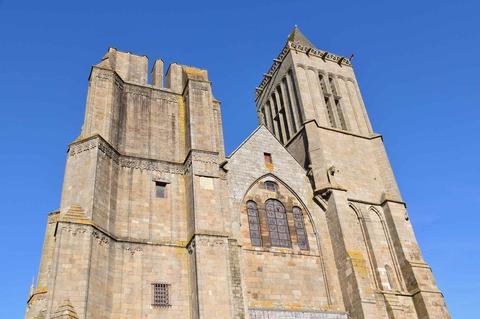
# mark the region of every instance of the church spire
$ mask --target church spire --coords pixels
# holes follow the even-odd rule
[[[315,48],[315,44],[314,46],[305,36],[300,30],[296,24],[288,37],[288,42],[297,43],[307,47]]]

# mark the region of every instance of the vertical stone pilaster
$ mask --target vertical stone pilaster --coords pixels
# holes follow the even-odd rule
[[[403,203],[385,200],[383,204],[383,208],[385,212],[387,225],[390,231],[394,245],[395,252],[399,261],[401,270],[405,281],[406,288],[413,297],[413,301],[418,318],[427,318],[432,319],[437,318],[448,319],[450,316],[442,294],[436,285],[431,269],[428,264],[424,261],[414,234],[412,226],[409,220],[405,206]]]
[[[191,266],[195,267],[191,270],[193,275],[194,285],[197,291],[192,291],[192,297],[196,296],[197,312],[192,315],[193,318],[204,319],[212,318],[213,313],[218,318],[232,318],[232,310],[230,280],[230,268],[228,256],[229,245],[226,237],[206,235],[195,235],[189,246],[189,252],[192,256],[192,261]]]

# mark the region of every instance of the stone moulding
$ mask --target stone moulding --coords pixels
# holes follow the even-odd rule
[[[137,83],[134,83],[123,80],[117,72],[113,70],[102,68],[103,67],[94,66],[89,77],[90,79],[95,69],[94,73],[95,79],[101,81],[114,81],[115,86],[116,86],[126,94],[131,94],[144,96],[153,99],[159,99],[164,100],[170,102],[177,103],[179,94],[172,91],[166,88],[155,87],[149,84],[145,85],[141,85]]]
[[[186,159],[184,163],[184,174],[191,172],[193,167],[193,173],[198,176],[218,177],[220,172],[219,167],[218,161],[218,157],[219,157],[217,152],[211,152],[199,150],[194,149],[189,152]]]
[[[138,241],[133,241],[130,239],[117,238],[111,234],[92,223],[87,225],[66,221],[59,221],[56,228],[55,237],[59,229],[60,230],[65,231],[74,237],[81,236],[91,236],[100,247],[111,248],[115,244],[119,244],[119,247],[131,255],[134,255],[141,252],[144,250],[142,246],[146,245],[163,246],[186,249],[188,244],[185,242],[178,242],[164,241],[160,242]]]
[[[111,159],[116,164],[124,168],[130,168],[151,171],[174,174],[185,174],[185,168],[183,164],[157,160],[135,157],[121,154],[117,151],[98,134],[93,136],[70,144],[68,151],[69,157],[75,157],[82,153],[97,149],[105,156]]]
[[[218,153],[198,150],[191,150],[188,155],[184,163],[177,163],[131,156],[119,154],[113,147],[98,134],[91,137],[81,140],[76,141],[69,146],[68,151],[69,157],[75,157],[82,153],[97,149],[105,156],[109,158],[116,164],[124,168],[130,168],[157,172],[162,173],[177,174],[184,175],[190,171],[193,162],[197,166],[196,170],[199,174],[211,176],[218,176]]]

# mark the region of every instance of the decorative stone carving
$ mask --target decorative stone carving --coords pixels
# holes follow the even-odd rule
[[[201,237],[195,237],[195,242],[200,246],[216,247],[225,245],[225,240],[222,238],[207,236],[203,236]]]
[[[352,65],[349,59],[324,51],[314,48],[305,46],[299,43],[288,42],[284,47],[281,52],[278,56],[274,61],[268,72],[264,76],[264,77],[259,85],[256,90],[256,100],[266,87],[277,70],[283,61],[285,57],[290,50],[294,50],[296,52],[302,52],[307,54],[310,56],[314,56],[319,57],[325,60],[336,62],[342,65],[350,66]]]
[[[73,224],[66,224],[61,227],[61,230],[69,233],[74,237],[78,235],[84,235],[86,232],[87,234],[87,228],[88,226],[77,225]]]
[[[339,172],[340,171],[336,169],[335,166],[332,166],[327,169],[327,175],[328,179],[331,184],[336,184],[335,175],[335,174]]]
[[[101,246],[109,247],[110,245],[110,240],[109,238],[98,231],[97,230],[93,230],[92,233],[93,238],[95,239],[97,243]]]
[[[193,150],[190,154],[185,164],[185,172],[188,173],[193,168],[194,174],[199,175],[217,177],[219,173],[218,157],[217,153],[208,152],[197,150]]]
[[[128,253],[133,256],[134,255],[143,251],[143,250],[140,246],[129,244],[123,244],[123,250],[127,252]]]
[[[159,161],[149,160],[136,158],[132,157],[122,156],[119,163],[121,167],[131,168],[143,170],[153,171],[166,173],[177,174],[184,174],[185,171],[182,165]]]
[[[116,163],[118,164],[119,160],[119,154],[105,142],[103,140],[99,139],[98,140],[98,147],[99,149],[102,153],[103,154],[111,159]]]
[[[69,149],[69,155],[73,157],[83,152],[89,151],[98,148],[102,154],[113,160],[114,163],[119,165],[122,167],[153,171],[174,174],[184,174],[185,170],[184,165],[180,164],[171,163],[163,161],[143,159],[134,157],[121,155],[100,137],[98,137],[71,145]]]
[[[151,89],[150,89],[146,87],[137,86],[132,84],[126,84],[125,87],[125,91],[123,91],[127,94],[136,95],[146,97],[151,97]]]
[[[95,78],[101,81],[113,80],[113,73],[111,72],[105,71],[101,71],[98,69],[96,69],[96,73]]]
[[[190,84],[190,88],[197,90],[205,91],[209,91],[210,87],[210,85],[209,84],[205,82],[201,82],[191,81]]]
[[[187,249],[188,253],[191,255],[194,251],[196,246],[195,244],[195,240],[193,240],[188,244]]]
[[[163,100],[169,102],[178,103],[178,97],[175,95],[174,95],[171,93],[162,92],[157,90],[153,90],[152,93],[151,98],[154,99],[159,100]]]
[[[70,145],[69,149],[69,153],[70,157],[76,156],[77,155],[83,152],[91,150],[91,149],[95,149],[98,145],[98,141],[95,139],[91,139],[86,141]]]

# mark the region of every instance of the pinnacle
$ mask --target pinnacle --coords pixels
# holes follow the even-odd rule
[[[315,44],[314,46],[305,36],[300,30],[296,24],[293,29],[290,34],[289,33],[288,40],[289,42],[298,43],[304,46],[315,48]]]

